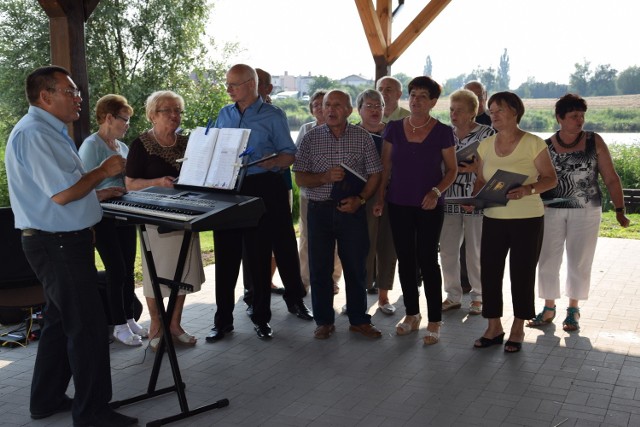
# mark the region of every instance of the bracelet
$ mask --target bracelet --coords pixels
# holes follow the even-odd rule
[[[442,193],[441,192],[437,187],[433,187],[432,190],[433,191],[437,194],[438,197],[440,197]]]
[[[619,208],[615,208],[615,212],[618,213],[625,213],[625,208],[623,207],[617,207]]]

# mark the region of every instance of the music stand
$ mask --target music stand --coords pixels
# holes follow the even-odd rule
[[[146,225],[143,223],[138,225],[142,252],[145,257],[158,311],[160,317],[163,334],[156,352],[151,375],[146,393],[127,399],[110,403],[112,407],[116,408],[175,391],[177,394],[181,412],[175,415],[148,422],[146,426],[158,426],[189,417],[207,411],[228,406],[230,401],[225,398],[208,405],[201,406],[193,410],[189,408],[185,392],[186,386],[182,379],[173,341],[164,337],[171,337],[169,326],[179,289],[192,290],[192,286],[180,282],[186,261],[192,234],[191,230],[184,230],[184,235],[173,280],[158,277],[147,237]],[[165,346],[173,377],[174,385],[166,388],[156,389],[157,381],[162,362]],[[166,310],[163,301],[160,284],[168,285],[171,290]]]

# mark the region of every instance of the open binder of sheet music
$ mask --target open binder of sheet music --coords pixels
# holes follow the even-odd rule
[[[251,129],[223,128],[210,128],[198,127],[191,134],[189,139],[177,184],[183,185],[207,187],[224,190],[234,190],[242,167],[241,161],[239,157],[246,149]]]

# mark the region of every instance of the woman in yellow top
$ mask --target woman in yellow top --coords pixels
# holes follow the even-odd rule
[[[483,300],[482,316],[488,319],[488,326],[482,337],[474,342],[477,349],[503,343],[504,334],[501,319],[503,312],[502,284],[507,253],[509,257],[511,288],[514,318],[509,337],[504,348],[505,352],[519,352],[524,338],[524,322],[535,315],[534,299],[535,273],[542,242],[544,207],[539,194],[557,186],[557,178],[545,142],[540,138],[519,128],[519,123],[524,113],[524,105],[518,96],[510,92],[498,92],[489,99],[489,111],[493,126],[499,132],[481,142],[478,148],[479,162],[479,172],[474,188],[474,195],[498,169],[527,175],[525,182],[507,193],[507,206],[485,208],[481,244],[481,277]]]

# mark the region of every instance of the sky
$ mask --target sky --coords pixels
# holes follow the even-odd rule
[[[441,83],[450,78],[469,73],[477,68],[498,68],[501,55],[506,48],[510,61],[510,88],[514,89],[531,77],[540,82],[568,83],[577,63],[590,62],[592,71],[598,65],[609,64],[619,72],[631,66],[640,65],[640,50],[637,46],[640,9],[640,0],[452,0],[449,4],[391,67],[391,74],[402,72],[410,76],[422,75],[427,55],[432,58],[432,78]],[[212,0],[213,6],[207,33],[214,38],[217,46],[227,42],[238,43],[241,50],[227,61],[232,64],[240,62],[265,69],[273,75],[324,75],[337,80],[355,73],[371,80],[375,77],[375,67],[354,0]],[[429,0],[406,0],[404,6],[393,22],[391,38],[396,38]],[[399,4],[394,0],[393,8]]]

